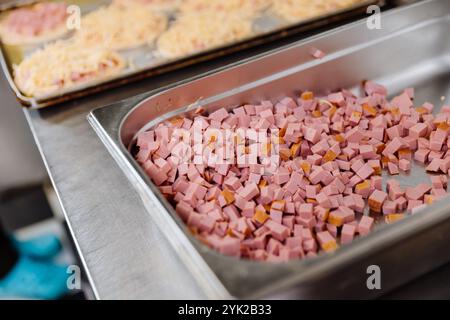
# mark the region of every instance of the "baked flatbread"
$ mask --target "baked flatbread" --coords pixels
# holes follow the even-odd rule
[[[159,52],[164,56],[171,58],[189,55],[204,50],[227,44],[233,42],[249,37],[252,33],[252,22],[246,16],[242,16],[238,14],[230,14],[219,12],[212,14],[209,12],[200,12],[181,15],[175,22],[168,31],[162,34],[157,43]]]
[[[180,7],[181,12],[186,13],[194,13],[202,11],[211,11],[216,12],[231,13],[238,12],[243,15],[253,16],[259,14],[263,10],[268,8],[272,4],[273,0],[184,0]]]
[[[13,10],[0,21],[0,37],[3,43],[10,45],[25,45],[46,42],[59,38],[69,32],[66,26],[67,14],[67,5],[63,3],[44,2]]]
[[[341,9],[348,7],[362,1],[360,0],[275,0],[270,10],[272,13],[290,23],[292,23],[326,14]]]
[[[114,50],[132,49],[147,44],[152,44],[155,40],[167,27],[167,17],[161,14],[157,14],[148,8],[139,6],[129,6],[121,7],[113,5],[106,7],[102,7],[84,16],[81,21],[81,29],[77,31],[73,40],[83,46],[102,46]]]
[[[177,10],[181,4],[182,0],[113,0],[113,5],[124,7],[126,6],[135,5],[147,6],[148,7],[156,12],[169,12]]]
[[[104,80],[117,74],[125,67],[126,63],[124,59],[117,53],[106,48],[82,47],[70,41],[58,41],[43,48],[36,51],[22,61],[14,70],[14,80],[20,90],[25,94],[29,96],[43,96],[78,85],[100,80]]]

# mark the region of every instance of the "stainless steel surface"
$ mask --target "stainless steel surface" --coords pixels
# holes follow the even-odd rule
[[[448,233],[450,226],[450,198],[429,208],[426,213],[410,217],[392,226],[381,226],[371,235],[339,250],[333,255],[323,255],[312,259],[281,264],[259,263],[237,260],[217,254],[193,238],[179,218],[127,152],[127,147],[138,130],[148,123],[155,124],[165,118],[186,111],[191,103],[208,108],[235,105],[269,98],[275,100],[284,95],[292,95],[298,90],[307,89],[322,92],[339,88],[357,86],[363,79],[374,79],[386,85],[392,94],[408,86],[417,87],[417,101],[429,101],[441,106],[440,96],[450,95],[450,45],[448,34],[450,23],[450,0],[424,2],[414,6],[389,12],[382,17],[383,29],[367,31],[366,22],[362,21],[255,59],[211,75],[183,83],[144,99],[140,97],[94,111],[89,118],[93,126],[141,196],[155,222],[159,225],[208,297],[225,297],[230,293],[236,297],[368,297],[381,294],[425,272],[450,260],[450,253],[443,253],[450,240]],[[380,292],[369,291],[365,286],[366,268],[370,263],[382,266],[385,285]],[[427,178],[418,167],[412,174],[400,178],[404,184],[415,184]],[[321,48],[328,54],[323,60],[311,60],[309,53],[311,47]],[[419,262],[420,266],[410,269]],[[335,285],[330,288],[330,280]]]
[[[0,193],[7,189],[24,185],[37,183],[44,180],[46,176],[46,172],[39,154],[35,145],[30,131],[21,111],[18,107],[17,101],[12,96],[9,100],[4,98],[12,95],[3,75],[0,75],[0,97],[2,97],[0,122],[0,158]]]
[[[43,95],[29,97],[22,93],[13,80],[13,64],[18,63],[38,49],[42,47],[42,43],[31,46],[6,46],[0,42],[0,64],[11,87],[22,104],[31,108],[42,108],[122,85],[126,83],[177,69],[212,58],[266,43],[294,34],[312,30],[353,17],[364,15],[367,6],[373,4],[384,5],[382,0],[361,0],[360,2],[345,8],[316,17],[303,20],[293,23],[287,23],[266,13],[254,19],[253,24],[253,33],[246,39],[177,58],[171,59],[165,58],[153,44],[130,50],[119,50],[125,61],[132,61],[125,69],[118,74],[105,79],[84,83]],[[79,5],[83,14],[94,10],[102,5],[108,4],[110,0],[94,0],[90,1],[73,0],[68,3]],[[29,4],[28,0],[17,0],[0,6],[0,18],[3,11]],[[170,21],[174,21],[177,15],[172,12],[167,14]],[[60,38],[67,38],[67,34]]]

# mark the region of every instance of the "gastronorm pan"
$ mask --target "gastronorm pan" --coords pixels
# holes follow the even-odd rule
[[[450,197],[428,207],[420,214],[411,215],[392,225],[378,224],[371,234],[339,249],[334,254],[321,254],[317,257],[280,264],[255,262],[220,255],[195,239],[167,201],[142,170],[130,151],[137,133],[177,114],[189,114],[198,107],[213,111],[219,107],[278,98],[308,89],[319,93],[341,88],[358,88],[362,80],[371,79],[386,85],[391,94],[398,94],[405,87],[416,87],[416,101],[428,101],[439,106],[450,101],[450,0],[435,0],[422,2],[383,13],[381,19],[382,29],[368,30],[365,19],[268,53],[171,86],[92,111],[87,118],[105,145],[139,193],[149,213],[208,296],[212,298],[287,298],[366,298],[379,296],[450,260]],[[409,175],[403,174],[397,177],[403,186],[412,186],[428,179],[423,167],[415,165]],[[379,266],[381,271],[381,290],[369,290],[366,282],[369,276],[367,268],[372,265]],[[328,52],[323,59],[312,59],[309,54],[312,47]]]
[[[144,46],[137,49],[119,51],[127,61],[132,61],[128,67],[118,74],[109,78],[68,88],[43,96],[30,97],[21,92],[13,80],[13,65],[21,62],[24,57],[43,45],[31,46],[8,46],[0,42],[0,63],[10,85],[19,101],[25,106],[33,108],[39,108],[59,103],[141,79],[173,70],[189,65],[262,44],[295,34],[306,32],[325,27],[355,17],[364,15],[368,6],[372,4],[384,5],[384,0],[361,0],[360,2],[343,9],[309,19],[291,23],[286,23],[279,19],[267,14],[255,19],[253,23],[253,33],[249,38],[233,43],[174,59],[166,59],[161,56],[156,48],[152,46]],[[109,0],[67,0],[66,3],[79,5],[82,15],[110,2]],[[36,2],[32,0],[18,0],[0,4],[0,18],[6,11]],[[168,14],[170,22],[174,20],[174,14]]]

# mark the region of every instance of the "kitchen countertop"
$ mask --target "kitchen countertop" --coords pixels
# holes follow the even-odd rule
[[[27,119],[47,168],[48,172],[58,196],[74,240],[96,297],[100,299],[201,299],[205,297],[187,270],[176,255],[163,235],[150,218],[133,187],[111,157],[86,120],[86,116],[92,109],[118,101],[137,94],[143,93],[253,55],[263,50],[260,48],[248,50],[244,52],[164,75],[56,106],[41,110],[23,110]],[[432,276],[425,277],[425,282],[415,281],[411,286],[407,286],[393,293],[391,297],[400,298],[405,297],[422,298],[427,297],[421,287],[430,288],[430,283],[442,283],[443,279],[448,279],[449,272],[447,267]],[[450,289],[441,285],[441,292],[448,298]],[[1,96],[10,99],[14,98],[11,92],[1,92]],[[292,40],[290,39],[270,46],[274,47]],[[435,291],[431,291],[433,297],[441,297]]]

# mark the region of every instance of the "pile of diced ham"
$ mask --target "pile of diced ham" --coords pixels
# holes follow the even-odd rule
[[[442,106],[440,113],[433,115],[433,104],[414,105],[414,90],[409,88],[391,100],[387,100],[387,90],[381,85],[368,81],[364,83],[365,97],[358,97],[346,90],[316,98],[313,92],[304,92],[296,99],[288,97],[276,102],[264,101],[257,105],[244,105],[233,109],[229,112],[222,108],[207,115],[198,114],[191,119],[178,117],[161,123],[154,129],[140,134],[137,140],[138,152],[135,157],[153,181],[174,205],[179,216],[199,239],[222,254],[262,261],[287,261],[316,255],[320,251],[334,251],[339,245],[352,242],[355,237],[367,235],[374,226],[375,218],[383,217],[388,224],[401,219],[407,214],[418,212],[423,206],[447,195],[447,176],[450,172],[450,143],[448,139],[450,116],[450,106]],[[269,134],[270,129],[279,134],[258,153],[257,163],[217,163],[217,155],[223,154],[223,147],[215,137],[210,135],[201,142],[188,138],[193,151],[202,146],[206,150],[201,157],[202,162],[194,161],[196,152],[181,161],[179,149],[175,147],[183,138],[178,129],[192,134],[197,123],[204,132],[212,128],[235,132],[242,128],[251,128]],[[410,171],[413,160],[424,165],[425,170],[431,173],[431,185],[425,181],[417,186],[403,189],[395,179],[387,180],[387,188],[383,191],[381,173],[384,168],[391,176]],[[265,157],[276,145],[280,159],[276,167]],[[247,152],[251,142],[247,141],[243,149]]]

